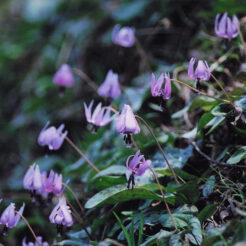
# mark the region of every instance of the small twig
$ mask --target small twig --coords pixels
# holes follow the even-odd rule
[[[62,184],[63,186],[70,191],[77,203],[80,208],[80,209],[83,214],[84,210],[84,209],[77,197],[73,191],[67,184],[63,183]]]
[[[239,25],[235,27],[237,28],[239,35],[240,39],[245,51],[245,56],[246,54],[246,44],[244,40],[243,36],[241,32],[240,26]]]
[[[73,143],[71,139],[66,136],[65,138],[68,143],[75,149],[88,164],[98,173],[101,171],[87,158],[85,154],[83,154],[83,152]]]
[[[146,126],[156,143],[156,144],[158,147],[168,166],[174,178],[177,185],[180,186],[180,184],[172,167],[162,149],[159,143],[152,130],[148,124],[144,119],[137,115],[134,116],[141,121]]]
[[[81,70],[77,68],[72,68],[72,71],[75,73],[80,77],[86,82],[97,92],[98,88],[97,84],[85,73]]]
[[[234,107],[234,105],[231,100],[228,94],[225,90],[224,88],[212,73],[211,74],[212,78],[214,79],[221,89],[227,98],[229,102],[230,100],[230,104]]]
[[[140,56],[144,62],[147,70],[150,71],[151,71],[151,68],[148,61],[147,55],[138,39],[135,37],[135,41],[137,50]]]
[[[17,211],[14,212],[19,215],[21,217],[28,227],[32,234],[35,239],[36,243],[37,241],[38,246],[41,246],[40,242],[38,241],[37,237],[32,228],[27,220],[22,214]]]
[[[173,81],[183,85],[187,87],[197,93],[199,93],[204,96],[209,97],[222,102],[227,103],[231,103],[231,101],[227,100],[226,100],[212,96],[207,94],[207,93],[200,91],[193,87],[183,82],[176,79],[171,79],[171,81]]]
[[[159,189],[162,195],[164,203],[171,219],[173,223],[176,230],[178,230],[177,226],[173,217],[170,210],[165,197],[162,189],[156,174],[154,170],[150,167],[149,168],[153,174],[154,177],[159,187]]]
[[[246,168],[246,165],[236,165],[228,164],[224,162],[217,161],[211,158],[206,154],[201,151],[197,144],[193,141],[189,141],[190,144],[194,147],[196,151],[206,159],[212,163],[222,166],[230,167],[239,168]]]

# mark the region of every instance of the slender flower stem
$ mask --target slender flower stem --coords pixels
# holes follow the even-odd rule
[[[214,79],[221,89],[227,98],[229,102],[230,100],[230,104],[232,104],[234,106],[228,94],[225,90],[224,88],[212,73],[211,74],[212,78]]]
[[[70,191],[76,201],[76,202],[80,208],[80,209],[83,214],[84,210],[84,209],[77,197],[73,191],[67,184],[63,183],[62,184],[63,186]]]
[[[243,36],[241,32],[241,30],[239,26],[237,26],[237,29],[239,34],[240,40],[243,46],[245,51],[245,56],[246,54],[246,44],[244,40]]]
[[[172,215],[168,205],[162,189],[157,176],[154,170],[150,167],[149,168],[153,174],[153,177],[154,175],[156,181],[158,185],[163,198],[164,203],[168,212],[173,223],[176,230],[178,230],[177,226]]]
[[[66,136],[65,138],[68,143],[75,149],[88,164],[98,173],[101,171],[87,158],[85,154],[83,154],[83,152],[73,143],[71,139]]]
[[[134,116],[141,121],[147,128],[154,139],[158,147],[161,152],[161,153],[165,160],[174,178],[177,185],[180,186],[180,184],[178,180],[174,171],[169,162],[160,145],[152,130],[148,124],[144,119],[137,115]]]
[[[199,90],[198,90],[195,88],[181,81],[175,79],[171,79],[171,81],[173,81],[183,85],[184,86],[185,86],[197,93],[199,93]],[[200,92],[200,94],[204,96],[209,97],[222,102],[227,103],[231,103],[231,101],[227,100],[226,100],[212,96],[209,95],[201,91]]]
[[[147,70],[150,71],[151,71],[151,67],[150,67],[146,53],[143,48],[141,44],[137,38],[135,36],[135,41],[137,50],[140,56],[144,62]]]
[[[72,68],[72,71],[80,77],[86,82],[97,92],[98,88],[97,84],[85,73],[81,70],[77,68]]]
[[[92,240],[92,238],[90,234],[84,225],[82,219],[81,220],[80,216],[69,200],[66,196],[66,200],[69,205],[73,211],[74,215],[74,216],[80,224],[81,225],[83,229],[86,233],[89,239]]]
[[[19,215],[21,217],[28,227],[32,234],[35,239],[36,243],[37,241],[38,246],[41,246],[40,242],[38,241],[37,237],[28,221],[27,220],[22,214],[17,211],[14,212]]]

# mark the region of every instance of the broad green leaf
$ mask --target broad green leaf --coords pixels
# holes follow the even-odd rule
[[[216,210],[217,206],[217,204],[212,204],[210,205],[209,205],[203,208],[200,212],[198,216],[198,218],[202,224],[206,219],[207,219],[211,217]]]
[[[191,218],[188,222],[189,225],[192,229],[192,233],[189,233],[185,235],[189,238],[188,239],[193,243],[191,244],[197,245],[201,245],[203,239],[201,226],[200,222],[197,217],[195,217]]]
[[[99,192],[92,197],[86,202],[85,207],[87,209],[102,205],[106,203],[109,204],[114,204],[120,202],[128,201],[136,199],[147,199],[162,200],[162,197],[156,193],[151,190],[149,190],[143,185],[136,185],[133,190],[131,189],[127,189],[127,185],[125,184],[123,185],[117,185],[106,189]],[[175,196],[171,195],[170,196],[166,198],[168,202],[173,204],[174,202],[174,197]]]
[[[209,177],[209,179],[205,184],[202,191],[204,197],[208,197],[213,191],[215,182],[215,176],[213,175]]]
[[[136,17],[142,13],[143,13],[144,9],[148,6],[149,2],[148,0],[136,0],[138,1],[126,2],[122,2],[117,9],[115,9],[112,13],[112,15],[116,21],[128,21]]]
[[[93,181],[94,180],[100,177],[106,176],[110,176],[114,175],[116,176],[125,175],[125,174],[127,170],[126,166],[122,165],[114,165],[112,166],[111,166],[101,171],[96,175],[93,177]]]
[[[207,133],[205,134],[207,135],[209,134],[217,128],[225,119],[225,117],[219,117],[221,116],[217,117],[216,117],[211,120],[206,126],[211,126],[211,127]]]
[[[174,231],[171,232],[163,230],[159,230],[161,231],[152,236],[148,238],[147,239],[144,243],[139,246],[143,246],[160,245],[167,245],[167,244],[169,241],[169,237],[174,234]]]
[[[235,105],[243,109],[244,111],[246,108],[246,98],[244,95],[244,97],[237,101],[235,101]]]
[[[173,168],[180,168],[180,169],[186,164],[187,160],[191,157],[193,152],[193,147],[191,146],[186,147],[188,148],[180,149],[169,146],[168,145],[165,149],[164,147],[164,152],[170,164]],[[158,168],[156,167],[161,167],[168,168],[168,167],[161,153],[159,152],[158,151],[152,159],[152,166]]]
[[[214,118],[212,114],[209,112],[204,114],[203,114],[199,121],[197,130],[198,132],[206,126],[209,122],[210,121]]]
[[[246,158],[246,146],[242,146],[244,147],[240,147],[235,153],[234,151],[233,155],[227,160],[227,164],[235,164],[241,161],[242,159]]]

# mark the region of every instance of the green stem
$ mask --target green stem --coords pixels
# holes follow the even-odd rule
[[[14,212],[19,215],[21,217],[28,227],[32,234],[35,239],[36,243],[37,241],[38,246],[41,246],[40,242],[38,241],[37,237],[28,221],[27,220],[22,214],[17,211]]]
[[[173,169],[166,156],[159,143],[152,130],[148,124],[144,119],[137,115],[134,116],[141,121],[146,126],[156,143],[160,151],[168,166],[174,178],[177,185],[180,186],[180,184]]]

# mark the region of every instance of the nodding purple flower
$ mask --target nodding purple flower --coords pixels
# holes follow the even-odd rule
[[[58,174],[56,173],[54,178],[53,185],[53,193],[57,195],[57,196],[61,195],[63,191],[62,180],[62,174]]]
[[[94,101],[95,100],[92,100],[88,108],[84,102],[84,104],[85,114],[87,122],[91,123],[97,127],[104,126],[111,122],[115,116],[116,115],[111,116],[110,113],[110,105],[107,110],[103,107],[102,109],[102,103],[99,103],[95,109],[93,113],[92,112],[92,108]]]
[[[39,166],[34,164],[35,165],[30,166],[25,175],[23,180],[23,184],[24,188],[32,192],[32,193],[41,192],[43,186],[41,173],[40,172]]]
[[[57,227],[59,231],[57,232],[62,232],[62,226],[70,227],[73,225],[73,221],[71,213],[69,206],[67,206],[65,197],[60,197],[59,200],[58,204],[55,206],[51,213],[49,217],[50,222],[59,226]]]
[[[58,129],[57,129],[53,126],[47,128],[49,124],[49,122],[47,122],[47,123],[40,133],[38,139],[38,143],[42,146],[48,145],[49,150],[58,150],[61,146],[62,145],[64,140],[67,135],[67,131],[66,130],[63,134],[62,132],[64,128],[64,124],[60,125]]]
[[[5,236],[8,229],[9,228],[14,228],[18,223],[20,219],[20,215],[16,214],[15,211],[15,204],[13,203],[11,203],[3,212],[0,218],[0,224],[4,224],[4,230],[3,234],[4,232]],[[22,216],[24,209],[25,205],[23,202],[23,204],[19,211],[18,211]]]
[[[120,28],[120,25],[116,25],[113,30],[112,35],[112,39],[113,43],[114,43],[121,46],[126,47],[131,47],[134,45],[135,41],[135,29],[133,28],[128,27],[124,27]]]
[[[140,151],[139,149],[133,157],[133,155],[129,156],[126,162],[126,168],[132,172],[128,181],[128,190],[130,186],[130,183],[132,183],[132,189],[135,184],[134,177],[134,175],[142,176],[149,167],[151,164],[151,160],[145,160],[144,155],[140,155]],[[131,158],[131,162],[130,160]]]
[[[169,73],[165,73],[164,77],[165,85],[164,89],[161,90],[161,94],[163,99],[167,100],[170,99],[171,95],[171,81]]]
[[[73,74],[69,65],[65,64],[63,64],[56,73],[53,78],[53,82],[59,86],[66,87],[72,87],[74,83],[74,78]]]
[[[215,24],[215,31],[216,35],[223,38],[230,39],[237,37],[239,33],[238,31],[239,27],[239,22],[238,18],[234,15],[232,21],[231,20],[227,15],[227,13],[224,13],[219,22],[219,19],[221,15],[222,14],[218,14],[216,15]]]
[[[131,143],[131,135],[129,134],[136,134],[140,133],[140,128],[135,117],[133,112],[130,106],[125,104],[123,110],[118,118],[116,122],[116,131],[125,135],[124,139],[127,145],[130,145]]]
[[[162,96],[163,99],[166,100],[170,98],[171,96],[171,81],[169,73],[165,73],[163,76],[163,72],[160,76],[156,82],[155,77],[155,76],[152,72],[151,83],[151,93],[153,97]],[[163,83],[165,83],[165,85],[164,89],[162,89]]]
[[[160,76],[156,82],[155,76],[152,72],[151,79],[151,93],[153,97],[156,97],[161,95],[161,89],[164,82],[164,77],[163,72]]]
[[[196,86],[197,91],[198,89],[198,94],[200,94],[201,84],[200,86],[200,81],[203,80],[209,80],[210,76],[210,70],[208,65],[206,61],[199,60],[197,64],[197,66],[195,72],[194,71],[195,58],[191,58],[190,63],[189,61],[188,72],[188,76],[193,79],[197,81]]]
[[[103,97],[118,98],[121,94],[121,90],[120,88],[118,74],[112,72],[114,71],[110,70],[109,70],[104,81],[98,89],[98,94]]]
[[[33,243],[32,242],[26,243],[26,239],[25,237],[22,241],[22,246],[38,246],[37,242]],[[37,239],[40,245],[43,246],[49,246],[48,242],[43,242],[43,240],[41,236],[37,236]]]

